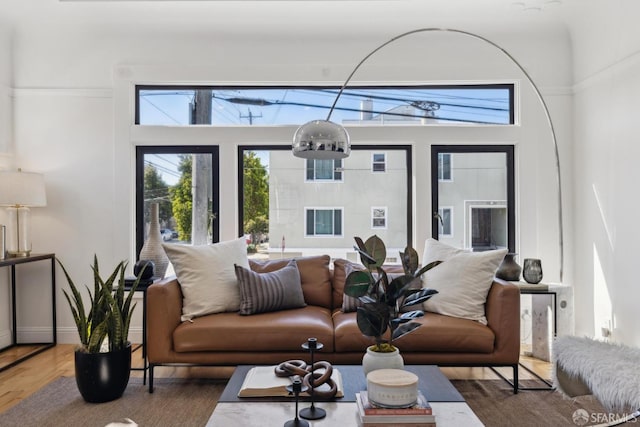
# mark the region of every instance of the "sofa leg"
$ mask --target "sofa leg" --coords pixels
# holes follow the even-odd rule
[[[154,366],[153,364],[149,364],[148,368],[149,370],[149,393],[153,393],[153,386],[154,370]]]
[[[514,394],[518,394],[519,384],[518,371],[519,373],[519,366],[520,365],[516,364],[512,366],[513,370],[513,386]]]

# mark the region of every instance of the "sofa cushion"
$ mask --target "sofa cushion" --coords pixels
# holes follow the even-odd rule
[[[324,344],[323,352],[332,352],[334,348],[333,343],[333,325],[329,309],[321,307],[308,305],[302,308],[281,311],[256,314],[251,316],[241,316],[236,313],[220,313],[196,318],[191,322],[182,322],[173,332],[174,347],[176,352],[199,352],[206,351],[239,352],[302,351],[300,346],[307,341],[309,337],[316,337],[320,343]]]
[[[324,307],[329,309],[332,307],[331,302],[331,275],[329,267],[330,257],[326,255],[295,258],[300,275],[304,299],[307,304]],[[250,259],[249,263],[252,270],[259,273],[271,272],[282,268],[287,265],[290,259],[265,260],[257,259]]]
[[[470,252],[444,244],[431,238],[426,241],[422,261],[423,265],[439,260],[444,262],[422,275],[423,286],[437,290],[439,293],[423,304],[425,310],[441,314],[474,320],[486,325],[485,302],[497,268],[507,253],[507,249],[496,250],[481,252]]]
[[[467,353],[490,353],[494,350],[495,336],[490,328],[475,321],[432,313],[425,313],[424,317],[417,319],[423,326],[403,337],[394,341],[402,353],[409,352],[444,352]],[[374,343],[371,338],[363,336],[357,325],[356,313],[344,313],[336,311],[333,316],[335,331],[335,346],[336,352],[363,352],[366,348]]]
[[[353,271],[363,270],[365,269],[363,265],[343,259],[334,259],[333,280],[333,307],[337,308],[341,308],[343,312],[354,312],[360,304],[359,300],[344,294],[344,289],[346,281],[346,277]],[[403,273],[403,269],[401,265],[384,265],[383,267],[392,280],[394,277]]]
[[[302,291],[299,271],[295,260],[290,260],[286,266],[273,272],[263,273],[258,273],[244,267],[236,265],[235,270],[240,290],[241,298],[239,314],[246,315],[302,307],[306,306]]]
[[[238,311],[240,304],[240,296],[237,279],[235,273],[234,264],[249,268],[245,239],[241,238],[214,244],[194,246],[173,244],[162,244],[173,266],[183,294],[182,321],[189,320],[197,316],[228,311]]]

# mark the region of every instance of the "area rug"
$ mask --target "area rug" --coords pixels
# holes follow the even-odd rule
[[[112,422],[121,422],[128,417],[141,427],[148,426],[166,426],[201,427],[205,425],[215,407],[217,401],[227,381],[200,379],[154,379],[154,394],[148,394],[148,386],[142,385],[141,378],[131,378],[128,386],[122,398],[106,403],[94,404],[85,402],[79,394],[74,377],[64,377],[54,381],[0,415],[0,426],[5,427],[81,427],[103,427]]]
[[[150,394],[139,378],[132,378],[122,398],[104,404],[90,404],[83,401],[77,389],[74,378],[59,378],[4,413],[0,414],[0,427],[57,427],[62,426],[103,427],[109,423],[129,418],[140,426],[185,427],[200,427],[205,426],[225,386],[226,381],[201,379],[156,379],[154,393]],[[453,384],[465,398],[468,404],[487,427],[515,426],[523,427],[554,426],[587,426],[603,422],[605,417],[611,417],[592,396],[581,397],[575,400],[564,399],[558,392],[544,391],[523,391],[514,395],[509,385],[500,380],[452,380]]]
[[[557,391],[521,391],[517,394],[513,394],[513,389],[503,380],[451,380],[452,384],[463,396],[470,407],[486,426],[493,427],[510,427],[517,426],[521,427],[572,426],[590,426],[604,424],[621,419],[628,414],[621,413],[617,414],[610,413],[592,396],[583,396],[573,399],[566,398]],[[521,385],[525,387],[540,387],[541,383],[530,380],[521,381]]]

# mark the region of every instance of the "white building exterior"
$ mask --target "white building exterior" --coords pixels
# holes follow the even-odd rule
[[[285,240],[285,252],[316,253],[328,253],[334,257],[352,257],[355,235],[365,239],[375,233],[385,241],[390,259],[398,256],[397,251],[405,248],[407,244],[407,160],[406,151],[402,149],[353,150],[348,158],[336,161],[330,160],[318,161],[295,158],[287,151],[271,151],[269,162],[269,234],[272,252],[281,252],[282,236]]]

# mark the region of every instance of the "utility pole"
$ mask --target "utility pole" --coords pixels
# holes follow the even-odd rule
[[[262,114],[258,115],[254,115],[248,107],[248,113],[246,116],[239,113],[239,118],[241,119],[248,118],[249,120],[249,124],[252,125],[253,123],[253,118],[261,118],[262,116]]]
[[[192,208],[192,244],[199,245],[210,243],[209,238],[209,220],[210,216],[209,207],[209,200],[212,200],[212,157],[208,154],[192,154],[192,198],[193,203]],[[194,99],[191,104],[191,124],[199,125],[212,124],[212,90],[204,89],[196,89]]]

